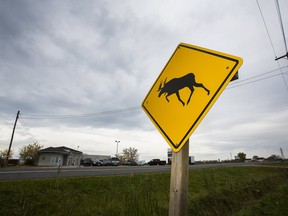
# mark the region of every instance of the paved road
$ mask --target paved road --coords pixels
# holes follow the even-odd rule
[[[37,168],[39,167],[31,168],[5,168],[0,169],[0,180],[20,180],[25,179],[46,178],[69,177],[92,176],[104,176],[119,175],[123,175],[143,173],[154,173],[169,172],[171,168],[170,166],[143,166],[139,167],[129,166],[120,166],[116,167],[64,167],[60,170],[56,168]]]
[[[156,173],[171,172],[171,165],[166,165],[164,166],[129,166],[107,167],[64,167],[60,170],[56,168],[41,168],[37,167],[29,168],[12,168],[14,167],[2,168],[0,170],[0,181],[11,180],[15,180],[47,178],[68,177],[94,176],[103,176],[120,175],[124,175],[144,173]],[[236,164],[218,164],[196,165],[190,165],[189,168],[192,169],[201,169],[217,167],[230,166],[240,166],[247,165],[244,163],[240,163]]]

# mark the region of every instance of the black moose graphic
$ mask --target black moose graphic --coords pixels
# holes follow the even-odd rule
[[[158,89],[159,93],[158,97],[160,97],[163,93],[165,96],[167,101],[169,102],[169,101],[168,97],[173,94],[176,94],[178,99],[182,104],[184,107],[185,105],[185,103],[181,100],[180,96],[179,91],[180,90],[186,87],[188,87],[189,88],[191,92],[189,98],[187,102],[187,106],[189,104],[191,97],[194,91],[194,87],[200,87],[204,89],[207,93],[208,96],[210,93],[210,91],[201,83],[197,83],[195,80],[195,75],[192,73],[191,73],[179,78],[174,78],[169,81],[166,83],[167,78],[165,79],[163,87],[162,85],[162,81]]]

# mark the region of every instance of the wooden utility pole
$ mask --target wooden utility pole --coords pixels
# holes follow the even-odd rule
[[[176,153],[174,151],[172,154],[171,176],[170,187],[169,213],[169,216],[188,216],[188,204],[189,202],[188,197],[189,193],[188,189],[189,173],[189,138],[187,141],[180,151]]]
[[[6,159],[5,162],[5,166],[9,165],[8,164],[8,161],[10,153],[13,140],[15,130],[18,118],[19,118],[20,111],[18,111],[17,114],[16,119],[14,125],[12,134],[9,147],[7,153]]]

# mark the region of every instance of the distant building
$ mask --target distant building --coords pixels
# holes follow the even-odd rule
[[[38,153],[38,161],[37,165],[40,166],[60,166],[58,165],[65,166],[79,166],[81,161],[82,153],[81,151],[76,150],[63,146],[59,147],[50,147],[43,149],[41,149]]]
[[[250,158],[245,158],[244,162],[251,162],[253,160]]]
[[[253,156],[251,161],[256,162],[263,162],[265,158],[263,157]]]

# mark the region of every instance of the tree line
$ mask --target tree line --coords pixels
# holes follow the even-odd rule
[[[29,144],[20,148],[19,155],[19,159],[24,161],[24,165],[34,165],[37,163],[38,157],[38,151],[44,146],[37,143],[32,143],[34,144]],[[5,160],[7,156],[8,149],[5,149],[0,151],[0,156],[1,164],[4,164]],[[12,149],[9,154],[8,159],[11,159],[14,153]]]

